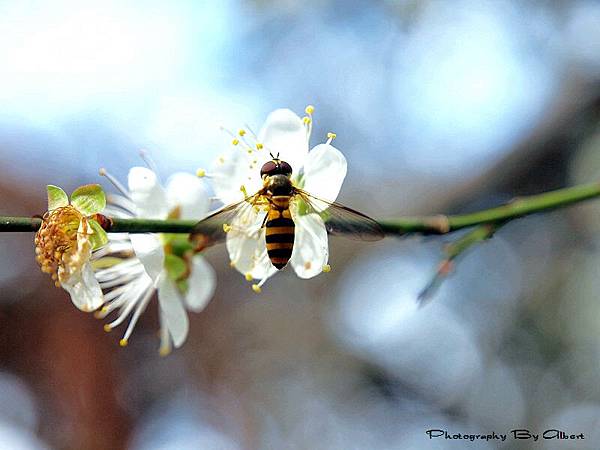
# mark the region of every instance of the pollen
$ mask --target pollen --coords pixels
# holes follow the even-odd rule
[[[237,146],[239,143],[239,139],[235,138],[232,141],[232,145]]]
[[[315,109],[313,105],[308,105],[307,107],[306,105],[305,112],[306,114],[311,115],[313,114]]]
[[[253,277],[250,273],[246,273],[245,275],[245,279],[248,281],[252,281]]]
[[[124,347],[128,345],[128,340],[124,338],[119,341],[119,345],[122,347]]]
[[[196,170],[196,176],[201,178],[206,176],[206,171],[207,170],[200,168]]]
[[[261,288],[258,284],[254,284],[252,285],[252,289],[256,294],[261,293],[262,289]]]
[[[326,265],[323,265],[322,270],[324,273],[328,273],[331,272],[331,266],[329,264],[324,264]]]

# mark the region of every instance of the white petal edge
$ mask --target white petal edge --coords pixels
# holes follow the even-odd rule
[[[205,217],[209,210],[210,202],[208,192],[204,181],[194,175],[188,173],[180,172],[172,175],[167,181],[166,188],[167,201],[169,206],[169,211],[177,207],[181,210],[181,219],[195,219],[199,220]]]
[[[294,243],[294,247],[290,262],[296,273],[301,278],[311,278],[319,274],[323,271],[323,267],[328,261],[328,237],[324,222],[319,215],[314,213],[301,216],[294,217],[296,228],[296,234]]]
[[[189,320],[178,289],[164,272],[160,277],[158,287],[159,313],[162,317],[163,322],[166,326],[173,341],[174,346],[178,348],[184,343],[187,337],[189,329]]]
[[[339,193],[347,172],[347,161],[343,154],[336,148],[328,144],[321,144],[316,146],[309,152],[304,165],[304,185],[303,189],[315,196],[331,202],[335,201]]]
[[[214,269],[206,260],[203,256],[198,254],[193,257],[192,262],[191,273],[188,282],[188,290],[185,296],[186,306],[191,310],[195,312],[199,312],[203,310],[212,298],[214,294],[216,286],[216,274]]]
[[[75,306],[82,311],[89,312],[95,310],[104,303],[102,291],[98,282],[94,276],[94,272],[90,264],[87,263],[83,265],[81,272],[75,273],[66,281],[62,283],[62,287],[69,293],[72,301]]]
[[[164,252],[162,242],[157,234],[130,234],[129,236],[132,246],[137,257],[143,265],[148,275],[155,281],[162,272],[164,265]]]
[[[270,158],[268,153],[272,153],[276,157],[278,153],[280,159],[289,163],[292,168],[294,173],[297,173],[304,164],[305,159],[308,153],[308,137],[306,128],[301,118],[292,111],[288,109],[277,109],[269,114],[258,136],[258,141],[264,145],[262,160],[265,162]]]
[[[162,219],[166,217],[168,213],[168,205],[165,191],[160,184],[157,175],[151,170],[144,167],[134,167],[130,169],[128,176],[128,187],[131,198],[136,207],[136,216],[143,218],[151,218]]]

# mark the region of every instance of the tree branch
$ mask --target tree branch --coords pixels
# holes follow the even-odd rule
[[[600,183],[592,183],[557,190],[536,195],[518,198],[502,206],[471,213],[458,215],[443,215],[380,220],[379,222],[386,235],[403,235],[415,233],[427,235],[439,235],[458,230],[486,224],[501,224],[530,214],[548,211],[561,208],[593,198],[600,197]],[[113,218],[105,228],[107,232],[149,233],[190,233],[198,222],[194,220],[181,220],[129,219]],[[40,226],[42,220],[38,217],[0,217],[0,232],[35,232]]]

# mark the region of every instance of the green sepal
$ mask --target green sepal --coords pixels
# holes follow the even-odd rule
[[[67,195],[64,190],[57,186],[53,185],[47,185],[48,211],[51,211],[58,208],[68,206],[69,204],[69,200]]]
[[[107,244],[109,240],[106,232],[96,220],[89,220],[88,222],[93,232],[89,238],[92,245],[92,249],[95,250],[102,247]]]
[[[176,281],[176,285],[178,289],[181,293],[185,295],[189,289],[189,283],[188,279],[182,279]]]
[[[187,235],[173,234],[169,241],[171,247],[171,251],[175,256],[183,257],[187,253],[194,250],[194,247],[190,241]]]
[[[100,212],[106,207],[106,197],[104,192],[99,184],[88,184],[77,188],[71,195],[71,204],[84,215],[89,216]]]
[[[183,278],[187,272],[187,265],[184,259],[175,255],[171,254],[166,254],[164,263],[169,277],[172,281],[177,281]]]

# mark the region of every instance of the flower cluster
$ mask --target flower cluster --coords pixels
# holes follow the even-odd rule
[[[156,293],[158,298],[161,338],[160,353],[165,354],[184,343],[188,333],[189,324],[186,310],[201,311],[213,296],[216,283],[215,272],[200,253],[201,249],[190,242],[187,236],[176,234],[134,234],[110,232],[110,218],[177,219],[200,220],[209,215],[211,200],[220,200],[226,207],[222,210],[234,210],[229,204],[238,203],[244,205],[253,194],[265,189],[267,177],[260,171],[264,164],[273,161],[277,167],[284,162],[291,168],[288,175],[290,186],[307,191],[329,203],[336,199],[346,174],[346,161],[342,153],[331,145],[335,135],[330,132],[326,141],[309,150],[313,108],[309,106],[303,119],[285,108],[272,112],[257,136],[247,128],[231,134],[231,147],[218,159],[209,173],[203,170],[194,175],[183,173],[174,174],[163,187],[153,166],[131,168],[126,188],[102,168],[101,172],[120,193],[106,197],[99,185],[81,186],[69,198],[58,186],[48,186],[48,210],[35,237],[37,259],[43,271],[50,274],[57,285],[68,291],[74,304],[83,311],[95,311],[97,318],[116,317],[104,327],[108,331],[129,320],[120,345],[126,345],[138,320]],[[273,246],[264,235],[270,205],[251,205],[223,226],[231,264],[249,280],[258,280],[252,287],[258,293],[266,280],[279,270],[273,263]],[[282,251],[289,249],[289,261],[299,278],[310,278],[330,269],[327,230],[321,214],[323,207],[305,211],[296,202],[289,205],[288,219],[296,230],[287,239],[289,243],[277,244]],[[215,197],[211,199],[203,180],[204,175],[211,179]]]

